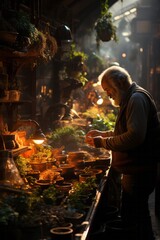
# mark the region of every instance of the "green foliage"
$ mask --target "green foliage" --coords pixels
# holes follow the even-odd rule
[[[106,116],[97,116],[97,118],[93,119],[92,128],[95,129],[103,131],[108,130],[113,130],[113,129],[115,125],[115,115],[113,114],[106,114]]]
[[[79,59],[82,61],[88,60],[86,59],[88,58],[87,54],[86,54],[82,51],[76,50],[76,45],[74,44],[71,45],[71,50],[69,56],[70,60]]]
[[[43,198],[45,202],[45,203],[50,204],[54,204],[52,205],[56,204],[56,201],[59,193],[60,193],[54,185],[51,185],[51,186],[44,190],[42,194]]]
[[[66,126],[58,128],[47,136],[50,142],[50,145],[54,147],[55,148],[59,148],[63,146],[64,146],[66,150],[69,150],[78,149],[78,147],[80,147],[82,143],[82,138],[83,138],[85,134],[82,130],[77,127],[69,126]]]
[[[18,220],[18,216],[19,216],[18,212],[17,212],[9,205],[8,204],[1,201],[0,202],[0,225],[14,225]]]
[[[5,196],[0,203],[0,224],[6,224],[4,225],[13,224],[22,225],[20,226],[35,224],[40,223],[41,219],[42,218],[38,215],[39,209],[42,204],[42,197],[41,197],[39,189],[36,189],[29,193],[30,192],[23,192],[16,194],[10,194]]]
[[[116,43],[118,40],[116,33],[116,26],[114,26],[112,17],[112,13],[109,10],[109,6],[107,1],[101,1],[101,17],[97,19],[96,23],[95,24],[95,29],[97,33],[97,41],[100,40],[104,41],[102,36],[105,32],[108,36],[108,40],[105,40],[108,41],[113,39]]]
[[[91,198],[95,195],[92,195],[95,190],[96,190],[97,186],[96,179],[95,177],[91,177],[86,180],[86,182],[77,182],[73,185],[72,190],[69,194],[68,198],[67,199],[67,203],[69,208],[74,208],[79,210],[83,210],[86,206],[85,201],[83,201],[85,196],[86,197],[91,196]]]
[[[91,118],[92,120],[92,124],[91,128],[93,129],[102,130],[100,131],[112,130],[114,129],[116,118],[116,114],[112,113],[106,113],[106,114],[102,111],[104,110],[100,111],[98,111],[100,110],[94,107],[93,107],[89,109],[85,112],[82,114],[87,118]]]
[[[37,147],[37,152],[33,154],[30,158],[30,160],[35,161],[33,160],[37,161],[38,160],[39,162],[43,161],[44,157],[46,162],[46,158],[48,162],[50,159],[51,161],[52,156],[53,158],[52,153],[53,155],[52,151],[52,147],[48,145],[40,145],[38,146]]]
[[[82,51],[76,50],[76,48],[75,44],[72,44],[71,46],[71,50],[68,55],[66,66],[66,72],[68,76],[68,77],[72,77],[78,80],[83,84],[81,85],[85,85],[85,83],[89,80],[85,77],[87,76],[86,68],[84,62],[88,59],[88,55],[86,54]]]
[[[39,207],[41,204],[41,197],[37,190],[36,190],[31,193],[23,192],[16,194],[6,194],[0,202],[0,224],[3,225],[10,225],[8,224],[14,225],[12,224],[20,225],[32,223],[37,221],[37,217],[35,214],[35,209]],[[40,218],[39,216],[39,220],[40,222]]]
[[[20,155],[15,158],[15,163],[18,169],[21,176],[24,177],[26,174],[26,172],[32,170],[32,168],[30,164],[30,159],[28,158],[23,157]]]
[[[36,28],[30,21],[29,15],[21,11],[17,12],[15,12],[15,16],[10,18],[9,21],[9,22],[16,30],[21,36],[25,36],[30,38],[31,42],[32,43],[38,39],[38,34],[39,34],[37,29]]]

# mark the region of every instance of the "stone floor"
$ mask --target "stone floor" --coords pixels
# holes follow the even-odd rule
[[[149,202],[150,213],[152,220],[153,229],[155,236],[155,240],[160,240],[160,216],[158,217],[156,216],[155,211],[155,192],[153,192],[150,197]],[[159,205],[160,207],[160,202]]]

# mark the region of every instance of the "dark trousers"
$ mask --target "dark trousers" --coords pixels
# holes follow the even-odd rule
[[[154,235],[152,229],[151,218],[150,216],[148,202],[149,196],[153,191],[155,186],[156,178],[156,171],[154,172],[146,173],[142,173],[131,175],[123,175],[121,180],[122,188],[121,209],[121,215],[125,225],[134,226],[135,226],[136,236],[136,240],[152,240],[154,239]]]

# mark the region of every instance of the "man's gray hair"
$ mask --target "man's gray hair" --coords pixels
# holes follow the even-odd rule
[[[120,82],[118,81],[123,81],[123,79],[126,83],[129,82],[127,83],[132,83],[132,80],[130,75],[127,70],[119,66],[112,66],[110,67],[105,70],[99,75],[98,80],[102,82],[103,81],[111,82],[111,81],[115,83],[117,85],[116,83]]]

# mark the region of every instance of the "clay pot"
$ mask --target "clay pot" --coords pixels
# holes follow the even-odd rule
[[[63,192],[67,194],[71,189],[73,185],[72,183],[68,182],[63,182],[55,185],[57,189],[58,189]]]
[[[35,183],[36,185],[41,187],[42,191],[43,190],[51,186],[52,182],[51,184],[50,180],[37,180]]]
[[[73,211],[68,211],[66,210],[65,214],[64,212],[64,217],[67,222],[71,222],[74,226],[75,225],[82,223],[82,220],[83,222],[85,216],[84,212],[76,212],[78,211],[74,212],[75,211],[71,212]]]
[[[34,170],[36,171],[32,170],[27,172],[27,176],[30,176],[38,180],[40,175],[40,171]]]
[[[60,164],[59,168],[60,167],[61,170],[62,168],[62,172],[61,175],[66,179],[71,179],[74,175],[74,169],[75,167],[73,165],[69,164]]]
[[[46,162],[40,162],[42,163],[36,162],[30,162],[30,164],[33,170],[43,172],[41,171],[45,171],[47,167],[46,164]]]
[[[52,228],[50,231],[51,239],[54,240],[73,240],[73,229],[68,227],[54,227],[56,228]]]
[[[86,182],[86,180],[90,178],[95,177],[93,174],[89,173],[81,173],[79,176],[79,182]]]
[[[81,182],[86,181],[86,179],[93,177],[95,177],[99,182],[101,179],[101,178],[103,171],[100,169],[89,169],[89,172],[85,172],[85,170],[84,170],[79,171],[79,174],[77,170],[77,174],[79,175],[79,181]]]

